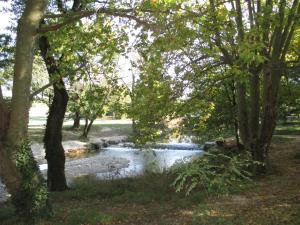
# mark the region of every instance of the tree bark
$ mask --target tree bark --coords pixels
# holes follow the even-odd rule
[[[62,80],[54,86],[54,97],[52,102],[47,120],[46,130],[44,137],[44,142],[46,153],[46,157],[48,164],[47,179],[48,189],[51,191],[63,191],[67,189],[67,186],[65,174],[65,156],[64,149],[62,145],[62,127],[68,101],[68,95],[65,89],[64,84]]]
[[[237,94],[236,94],[238,110],[238,124],[240,133],[240,137],[242,142],[246,149],[249,149],[249,136],[248,117],[248,111],[246,99],[246,89],[245,84],[238,81],[237,84]]]
[[[260,102],[260,88],[259,71],[254,71],[251,73],[250,82],[250,116],[249,121],[251,145],[256,143],[259,135],[259,122]]]
[[[16,52],[15,56],[14,75],[12,99],[11,108],[12,108],[7,137],[7,141],[14,145],[19,145],[27,134],[30,100],[30,90],[32,75],[32,70],[35,44],[37,33],[47,2],[44,0],[32,0],[26,2],[26,7],[24,13],[19,21],[17,33]]]
[[[261,131],[259,140],[259,144],[258,151],[261,151],[257,155],[258,158],[265,158],[267,154],[268,150],[276,124],[277,114],[277,109],[278,95],[280,83],[280,79],[282,72],[283,65],[275,62],[271,62],[266,65],[267,68],[264,69],[264,74],[263,97],[263,109],[262,120]]]
[[[2,100],[4,99],[1,85],[0,86],[0,101],[4,101]]]
[[[0,145],[0,176],[2,180],[3,183],[5,184],[8,191],[12,196],[15,196],[17,193],[21,185],[22,179],[20,174],[16,166],[16,165],[10,158],[7,151]]]
[[[237,107],[235,89],[235,82],[236,81],[232,80],[231,89],[232,98],[231,100],[232,106],[234,109],[234,127],[236,142],[239,149],[240,150],[241,150],[243,146],[242,145],[240,142],[239,130],[237,114],[238,109]]]
[[[68,101],[68,96],[62,77],[59,80],[53,83],[54,96],[51,104],[49,108],[49,114],[47,119],[45,135],[44,136],[44,142],[46,154],[46,157],[48,165],[47,178],[48,189],[51,191],[63,191],[67,189],[67,186],[64,169],[65,169],[65,158],[64,149],[62,145],[62,127]],[[57,79],[57,75],[60,73],[57,63],[52,55],[49,54],[50,46],[49,42],[47,37],[41,36],[39,41],[39,45],[41,53],[46,65],[50,80]]]

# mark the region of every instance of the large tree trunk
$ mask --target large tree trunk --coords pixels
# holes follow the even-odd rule
[[[0,109],[1,119],[4,118],[4,123],[1,124],[0,157],[1,164],[0,169],[0,175],[12,197],[13,202],[16,208],[16,212],[21,215],[21,219],[26,220],[28,224],[33,224],[35,216],[48,211],[47,195],[46,188],[43,183],[43,179],[33,158],[29,144],[26,142],[28,126],[30,101],[30,90],[32,75],[32,69],[35,43],[39,26],[47,4],[47,0],[27,0],[24,12],[18,23],[15,60],[14,71],[12,100],[10,117],[3,104]],[[40,194],[37,199],[36,193]],[[3,133],[3,128],[7,129]]]
[[[67,189],[67,186],[64,169],[65,169],[65,157],[64,150],[62,144],[62,127],[68,101],[68,95],[63,81],[60,77],[53,85],[54,94],[52,102],[49,109],[49,114],[47,120],[46,129],[44,137],[44,142],[46,154],[46,158],[48,163],[47,179],[48,189],[51,191],[62,191]],[[39,41],[40,51],[41,49],[41,54],[46,64],[50,80],[57,80],[57,76],[59,76],[59,69],[57,64],[53,56],[49,54],[50,46],[49,42],[47,37],[41,36]]]
[[[13,195],[15,195],[17,191],[21,184],[21,176],[17,169],[16,165],[10,158],[7,151],[1,145],[5,140],[6,136],[6,132],[9,126],[9,121],[10,113],[8,108],[6,104],[0,100],[0,163],[0,178],[1,176],[3,182],[5,183],[9,193]]]
[[[279,63],[269,62],[264,70],[263,96],[263,107],[261,127],[259,140],[258,140],[257,144],[253,150],[253,159],[257,161],[264,163],[256,168],[256,173],[261,173],[265,172],[267,160],[268,152],[274,130],[276,125],[277,113],[277,106],[279,89],[280,83],[280,79],[282,72],[283,65]]]
[[[8,131],[7,140],[15,145],[20,145],[27,134],[29,113],[30,97],[30,91],[32,75],[32,71],[34,52],[35,43],[37,35],[37,31],[47,3],[45,0],[32,0],[30,1],[26,1],[26,7],[24,13],[19,21],[17,33],[17,38],[15,59],[14,72],[14,76],[11,111],[10,124]]]
[[[48,189],[51,191],[63,191],[67,189],[67,186],[65,174],[65,156],[64,149],[62,145],[62,127],[68,101],[68,95],[65,88],[62,78],[59,83],[57,83],[53,86],[54,90],[54,97],[52,102],[47,120],[46,130],[44,137],[44,142],[46,153],[46,157],[48,164],[47,179]]]
[[[251,73],[250,82],[250,114],[249,118],[250,136],[251,141],[250,139],[251,146],[256,145],[259,137],[259,122],[260,102],[260,85],[259,74],[259,70],[256,70]]]

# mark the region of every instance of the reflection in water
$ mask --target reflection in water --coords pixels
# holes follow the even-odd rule
[[[101,179],[109,179],[125,177],[134,176],[148,172],[161,172],[171,167],[175,162],[180,161],[192,159],[194,157],[199,157],[203,153],[200,149],[188,150],[175,150],[169,149],[167,150],[163,149],[145,150],[141,150],[130,148],[114,147],[110,147],[99,153],[105,156],[112,156],[125,158],[129,160],[130,162],[128,167],[104,173],[97,173],[96,176]]]

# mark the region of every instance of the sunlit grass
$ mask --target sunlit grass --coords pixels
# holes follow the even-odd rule
[[[289,121],[291,122],[279,123],[276,127],[275,134],[286,135],[300,135],[300,121]]]
[[[93,125],[89,134],[89,136],[105,137],[118,136],[129,136],[132,132],[132,125],[130,124],[97,124]],[[74,130],[70,130],[71,125],[65,125],[63,128],[63,139],[64,141],[71,140],[79,140],[81,135],[82,135],[83,125],[78,129]],[[45,126],[30,126],[29,129],[29,136],[32,142],[42,143],[45,130]]]

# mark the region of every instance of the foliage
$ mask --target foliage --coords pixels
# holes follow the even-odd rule
[[[232,188],[241,187],[244,183],[252,180],[252,174],[250,171],[253,161],[251,160],[251,156],[247,153],[232,154],[227,154],[217,150],[213,152],[207,152],[200,158],[191,163],[180,166],[175,167],[174,171],[178,176],[172,184],[176,189],[176,191],[185,191],[186,195],[189,195],[192,191],[205,189],[208,194],[220,195],[228,193]]]
[[[140,66],[140,78],[136,83],[133,92],[131,102],[132,100],[131,106],[129,109],[129,115],[133,118],[136,123],[135,130],[136,131],[135,142],[142,145],[148,141],[153,141],[164,136],[166,133],[167,127],[166,123],[171,115],[174,109],[175,100],[172,88],[173,84],[170,78],[164,71],[164,67],[161,55],[159,52],[151,52],[151,50],[146,50],[143,53],[143,59]]]
[[[17,194],[13,197],[13,201],[17,211],[18,215],[20,215],[29,222],[32,222],[38,217],[44,216],[45,214],[49,213],[48,196],[48,192],[46,184],[33,157],[30,146],[30,142],[26,139],[19,148],[17,152],[16,159],[16,165],[22,177],[22,183],[20,189]]]
[[[11,80],[12,80],[13,68],[13,52],[14,50],[12,44],[12,37],[6,34],[0,34],[0,85],[5,84],[3,85],[8,85]]]
[[[12,63],[13,51],[12,43],[12,39],[10,35],[4,34],[0,34],[0,67],[1,69],[8,65],[10,63]]]
[[[108,90],[104,87],[102,87],[98,85],[91,85],[86,89],[85,89],[81,92],[80,103],[80,113],[83,117],[91,120],[98,116],[101,116],[104,112],[104,107],[106,103],[107,94]]]

